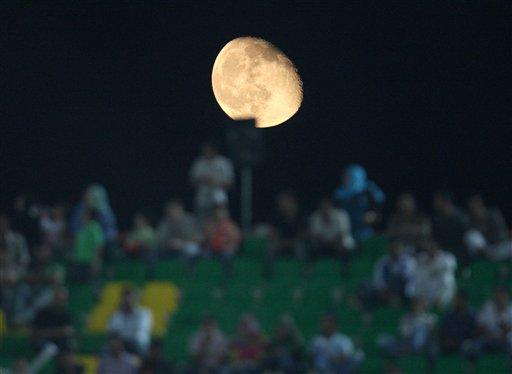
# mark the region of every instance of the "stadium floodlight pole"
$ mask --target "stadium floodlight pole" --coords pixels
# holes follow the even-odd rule
[[[227,142],[230,155],[235,164],[240,169],[240,219],[243,233],[246,235],[250,234],[252,228],[253,214],[253,173],[254,167],[262,161],[263,155],[263,142],[261,129],[256,128],[254,119],[244,120],[231,121],[228,123],[227,136]]]

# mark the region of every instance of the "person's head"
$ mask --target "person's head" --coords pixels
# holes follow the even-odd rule
[[[260,334],[260,328],[259,323],[254,315],[249,313],[245,313],[247,314],[242,315],[239,321],[238,327],[238,331],[239,335],[243,338],[250,339]]]
[[[20,194],[14,199],[14,203],[13,206],[15,211],[19,213],[25,210],[27,206],[27,199],[26,195],[22,194]]]
[[[218,155],[218,149],[216,145],[214,143],[210,142],[205,142],[201,147],[201,155],[208,159],[211,159]]]
[[[409,193],[404,193],[397,198],[396,207],[398,212],[408,215],[413,214],[416,210],[416,201],[413,195]]]
[[[483,200],[482,196],[478,195],[473,195],[468,199],[467,206],[470,213],[473,217],[480,218],[484,217],[487,211],[487,209]]]
[[[53,220],[61,220],[65,219],[66,213],[66,208],[64,205],[58,204],[53,207],[52,208],[50,214]]]
[[[420,298],[413,298],[411,301],[410,306],[411,312],[416,315],[421,314],[425,312],[425,301]]]
[[[367,174],[365,169],[361,165],[355,164],[351,164],[345,168],[342,177],[342,183],[344,187],[353,189],[358,191],[362,190],[366,187],[367,183]]]
[[[276,334],[279,339],[285,339],[293,336],[297,334],[297,330],[294,319],[289,315],[286,315],[282,316],[280,321],[277,327]]]
[[[85,209],[83,213],[83,222],[87,223],[93,221],[98,221],[98,214],[96,210],[90,209]]]
[[[334,208],[334,205],[331,199],[329,198],[325,198],[321,200],[319,204],[319,209],[321,213],[326,215],[332,212]]]
[[[111,354],[115,356],[119,356],[124,350],[124,344],[121,336],[116,332],[111,332],[108,334],[107,345],[109,350]]]
[[[54,291],[53,299],[53,303],[54,307],[61,308],[65,308],[68,302],[69,295],[67,289],[63,287],[56,287]]]
[[[28,361],[25,357],[21,357],[16,359],[13,363],[12,368],[12,372],[18,374],[26,374],[30,373],[30,366]]]
[[[109,208],[109,202],[107,190],[104,186],[97,184],[91,184],[86,190],[84,194],[84,201],[87,207],[94,210],[101,212]]]
[[[216,318],[212,315],[207,315],[203,317],[202,324],[202,329],[207,332],[210,333],[216,330],[217,328],[217,322]]]
[[[469,294],[464,290],[461,289],[457,291],[457,292],[454,299],[454,303],[453,305],[454,309],[458,311],[462,311],[466,310],[469,305]]]
[[[422,241],[421,241],[420,245],[421,249],[425,251],[425,253],[432,257],[436,256],[439,252],[440,251],[440,247],[437,241],[432,238],[427,238]]]
[[[212,216],[215,221],[222,221],[228,219],[230,216],[228,208],[224,205],[218,205],[213,209]]]
[[[182,201],[178,199],[172,199],[167,203],[166,208],[166,214],[170,219],[174,221],[178,221],[182,219],[185,213],[184,205]]]
[[[3,213],[0,213],[0,235],[2,235],[6,233],[10,230],[10,224],[9,219],[7,215]]]
[[[136,289],[130,286],[126,286],[123,290],[121,296],[120,305],[120,309],[126,312],[130,312],[134,309],[137,304],[137,293]]]
[[[59,369],[64,370],[69,370],[65,372],[73,372],[74,368],[77,363],[77,362],[75,354],[72,349],[64,349],[59,352],[57,359]]]
[[[328,336],[330,336],[336,332],[337,328],[337,323],[336,318],[334,314],[329,313],[324,315],[321,319],[320,324],[320,329],[323,335]]]
[[[278,195],[276,199],[277,208],[279,212],[285,215],[292,215],[296,213],[298,209],[298,205],[297,201],[295,197],[292,193],[288,192],[283,192]]]
[[[391,242],[388,248],[391,258],[396,259],[400,256],[403,251],[403,244],[399,241],[396,240]]]
[[[504,286],[499,286],[495,288],[494,295],[494,299],[497,306],[500,310],[504,309],[508,306],[509,302],[509,290]]]
[[[152,340],[150,345],[148,354],[150,358],[155,359],[163,356],[163,342],[161,339],[157,338]]]
[[[453,196],[450,192],[444,191],[439,191],[433,195],[433,207],[437,212],[441,214],[448,215],[452,213],[455,207],[453,200]]]
[[[133,225],[135,229],[142,229],[147,227],[151,225],[150,221],[147,215],[143,214],[145,213],[137,212],[139,213],[136,213],[133,219]]]
[[[5,242],[1,239],[0,240],[0,265],[4,265],[8,263],[8,255],[7,246]]]

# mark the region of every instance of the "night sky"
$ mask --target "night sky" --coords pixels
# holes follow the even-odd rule
[[[230,39],[247,35],[260,37],[274,43],[295,63],[304,82],[304,101],[299,113],[280,127],[263,130],[267,146],[266,162],[256,171],[255,198],[257,218],[265,217],[277,191],[293,188],[309,210],[320,197],[331,193],[345,164],[359,162],[367,168],[372,179],[382,186],[391,201],[400,191],[414,191],[427,210],[432,192],[439,188],[453,190],[462,204],[470,193],[481,191],[491,203],[500,205],[510,220],[512,216],[511,97],[511,7],[504,2],[405,2],[359,1],[327,6],[320,1],[285,5],[281,2],[190,2],[177,5],[171,2],[70,2],[2,1],[0,7],[0,201],[4,208],[12,197],[22,191],[43,202],[78,198],[84,186],[93,181],[106,184],[124,226],[135,208],[159,208],[165,199],[180,196],[190,202],[193,194],[187,180],[188,170],[201,142],[211,138],[222,141],[227,119],[213,97],[210,76],[216,54]],[[231,199],[238,200],[237,189]]]

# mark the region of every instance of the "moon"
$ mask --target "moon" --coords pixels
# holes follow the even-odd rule
[[[303,96],[301,79],[294,65],[286,55],[273,45],[265,40],[253,37],[239,37],[226,44],[219,53],[214,63],[212,73],[212,87],[216,100],[224,112],[234,120],[255,118],[257,128],[261,128],[279,125],[292,117],[299,110]]]

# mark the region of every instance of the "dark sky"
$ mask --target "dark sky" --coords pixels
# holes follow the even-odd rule
[[[63,2],[3,1],[0,6],[0,200],[4,206],[17,192],[24,191],[43,201],[76,198],[87,183],[97,180],[109,188],[115,207],[124,219],[136,208],[157,207],[170,196],[192,197],[186,180],[189,166],[201,142],[211,137],[223,139],[226,118],[213,97],[210,80],[212,63],[223,45],[233,38],[246,35],[262,37],[282,49],[296,65],[304,81],[304,101],[299,113],[281,127],[263,130],[268,152],[265,164],[256,171],[255,198],[259,218],[271,206],[274,193],[284,188],[295,190],[308,207],[335,187],[344,164],[359,162],[392,198],[402,190],[415,191],[425,207],[433,190],[444,187],[454,191],[461,202],[469,194],[479,190],[509,213],[512,209],[511,62],[511,8],[504,2],[394,2],[380,1],[358,1],[328,6],[319,1],[286,5],[282,2],[191,2],[178,5],[171,2]]]

